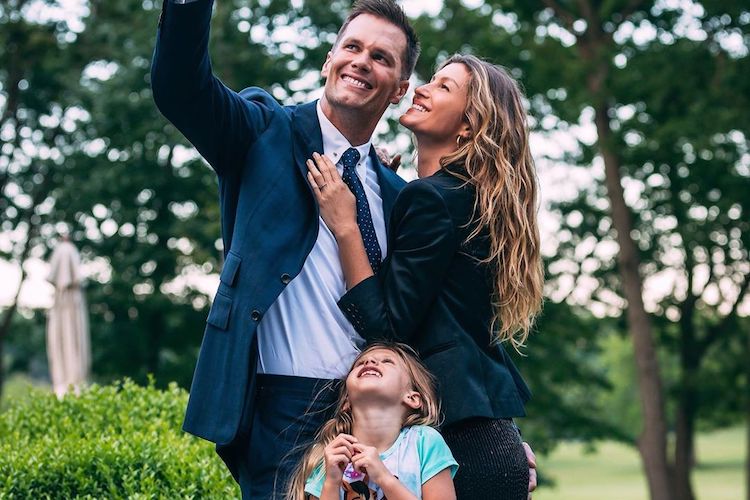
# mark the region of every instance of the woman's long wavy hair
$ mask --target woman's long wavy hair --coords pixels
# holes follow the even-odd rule
[[[470,55],[454,55],[442,64],[441,68],[453,63],[464,64],[470,74],[465,114],[472,136],[462,142],[459,137],[457,150],[440,161],[442,168],[455,163],[465,167],[468,178],[455,174],[475,187],[474,222],[478,223],[467,239],[478,237],[485,229],[489,232],[490,253],[481,263],[491,266],[493,279],[493,304],[494,314],[491,329],[493,342],[510,341],[517,350],[523,345],[542,306],[544,281],[537,216],[538,200],[538,187],[534,162],[530,152],[527,116],[522,102],[523,94],[518,84],[505,69]]]
[[[440,406],[435,387],[435,379],[418,358],[415,352],[408,345],[397,343],[373,343],[360,353],[352,365],[352,369],[361,358],[376,349],[387,349],[394,353],[403,363],[406,368],[412,385],[411,389],[421,395],[422,406],[408,414],[402,423],[402,427],[417,425],[437,426],[440,422]],[[308,448],[293,475],[288,487],[286,499],[291,500],[305,500],[304,486],[307,479],[316,467],[324,462],[324,448],[341,433],[351,434],[353,424],[352,415],[346,383],[342,383],[334,417],[324,423],[318,432],[312,445]]]

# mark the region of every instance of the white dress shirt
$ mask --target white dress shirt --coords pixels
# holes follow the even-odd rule
[[[259,353],[258,373],[298,376],[327,379],[337,379],[346,377],[351,364],[364,344],[364,339],[360,337],[337,306],[337,301],[347,291],[340,260],[337,241],[320,217],[317,239],[298,276],[291,281],[265,314],[257,330]],[[386,234],[382,200],[377,175],[369,155],[371,145],[370,141],[357,147],[361,159],[355,170],[363,184],[382,255],[387,255]],[[323,139],[323,151],[336,165],[340,174],[344,169],[337,161],[348,148],[353,147],[324,114],[318,101],[317,112]]]

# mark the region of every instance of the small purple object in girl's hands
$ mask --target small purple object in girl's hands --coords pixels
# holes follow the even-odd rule
[[[356,471],[350,462],[345,469],[343,473],[343,480],[348,483],[352,483],[354,482],[364,480],[365,474],[361,472]]]

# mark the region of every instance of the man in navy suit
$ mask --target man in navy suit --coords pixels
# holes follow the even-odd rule
[[[244,498],[269,498],[274,490],[279,493],[300,455],[295,446],[309,442],[320,424],[329,416],[336,392],[329,382],[341,379],[364,342],[335,304],[346,291],[335,239],[321,219],[306,177],[305,161],[315,152],[328,154],[342,172],[347,168],[374,266],[386,253],[386,225],[394,199],[404,182],[379,162],[370,143],[373,130],[387,107],[403,98],[419,52],[418,41],[402,10],[391,0],[361,0],[354,5],[323,65],[324,95],[319,101],[297,106],[281,106],[264,90],[252,87],[236,94],[213,75],[208,50],[209,28],[213,0],[164,0],[152,69],[153,98],[162,113],[188,138],[218,175],[224,260],[219,287],[209,314],[191,391],[183,429],[213,442],[240,486]]]

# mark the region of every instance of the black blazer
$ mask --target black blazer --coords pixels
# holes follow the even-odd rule
[[[347,292],[338,304],[360,334],[370,342],[378,340],[395,340],[409,344],[419,352],[425,364],[437,378],[447,425],[472,417],[508,418],[525,415],[524,404],[530,397],[530,391],[502,346],[490,345],[491,303],[491,278],[488,266],[477,263],[489,253],[487,234],[483,235],[466,244],[465,240],[475,225],[471,224],[475,189],[447,171],[441,170],[432,176],[411,182],[400,193],[395,203],[389,226],[389,255],[378,275],[365,280]]]

